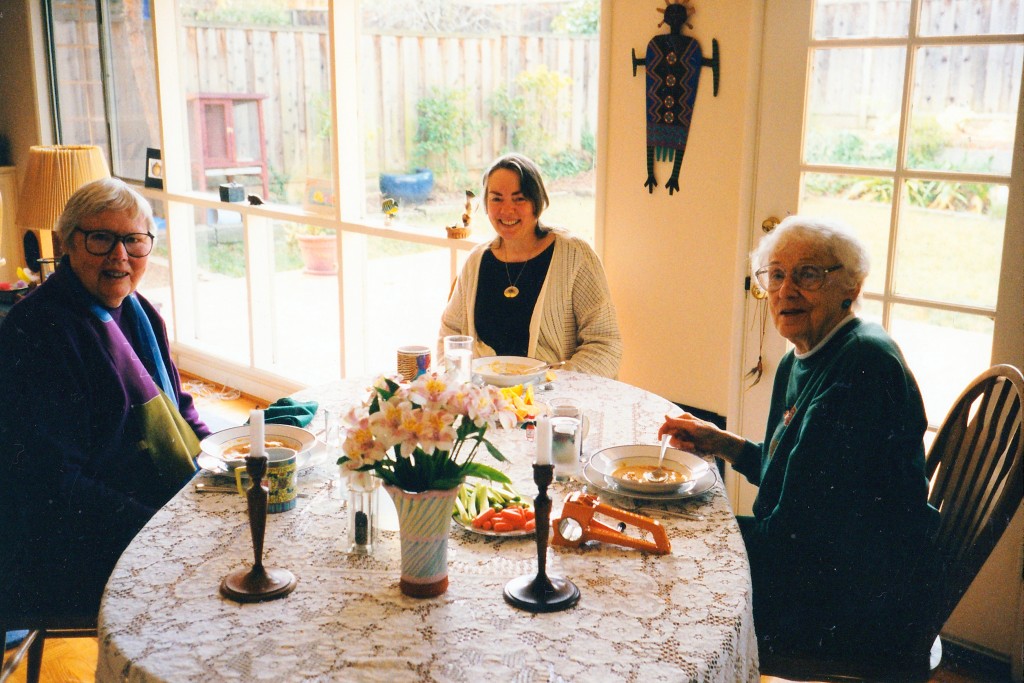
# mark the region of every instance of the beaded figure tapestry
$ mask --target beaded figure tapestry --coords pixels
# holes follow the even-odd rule
[[[658,183],[654,174],[654,161],[673,161],[673,169],[666,186],[670,195],[679,188],[678,178],[690,128],[701,69],[706,66],[712,68],[714,96],[718,95],[720,70],[718,39],[712,39],[712,58],[704,58],[698,41],[682,33],[684,25],[693,28],[689,21],[695,11],[689,4],[689,0],[666,0],[666,7],[657,9],[665,16],[658,26],[669,25],[669,34],[654,36],[648,44],[645,58],[637,58],[635,48],[632,52],[633,72],[635,77],[638,65],[646,67],[647,173],[645,184],[651,194]]]

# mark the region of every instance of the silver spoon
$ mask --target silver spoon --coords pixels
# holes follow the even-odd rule
[[[567,361],[564,360],[556,362],[543,364],[535,367],[530,368],[525,374],[534,374],[540,372],[558,368],[566,364]]]
[[[645,473],[645,479],[651,483],[662,483],[666,481],[668,477],[668,473],[662,468],[662,464],[671,436],[670,434],[665,434],[662,438],[658,463],[658,467],[653,471]]]

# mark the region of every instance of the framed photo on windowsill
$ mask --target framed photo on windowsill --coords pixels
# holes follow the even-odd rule
[[[161,149],[147,148],[147,160],[145,180],[144,184],[146,188],[163,189],[163,168],[161,154]]]

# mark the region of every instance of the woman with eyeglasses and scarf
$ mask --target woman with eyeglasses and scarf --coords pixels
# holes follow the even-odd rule
[[[895,657],[911,648],[912,626],[928,588],[920,581],[928,572],[929,535],[938,513],[927,504],[923,438],[927,423],[919,388],[897,345],[881,326],[860,319],[854,311],[870,268],[866,248],[844,225],[833,221],[790,216],[762,240],[752,255],[754,277],[768,295],[768,308],[777,331],[794,346],[777,368],[764,441],[756,444],[688,414],[666,419],[658,434],[672,434],[671,444],[684,450],[713,455],[729,463],[758,488],[752,516],[738,518],[749,558],[753,585],[753,608],[762,661],[774,654],[831,657]]]
[[[0,329],[0,548],[0,597],[7,613],[96,614],[104,585],[122,551],[156,511],[194,475],[200,439],[210,433],[183,389],[171,357],[164,323],[155,308],[135,290],[145,272],[155,233],[152,211],[145,199],[119,179],[107,178],[84,185],[69,200],[55,228],[66,252],[53,275],[11,309]]]

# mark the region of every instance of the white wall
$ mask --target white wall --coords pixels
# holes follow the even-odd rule
[[[722,0],[700,3],[686,33],[698,39],[705,57],[710,57],[713,37],[720,43],[721,81],[718,97],[713,96],[712,69],[703,68],[680,177],[680,191],[670,196],[664,186],[672,170],[669,162],[654,163],[659,186],[651,195],[646,188],[645,76],[642,67],[632,76],[631,49],[642,57],[651,38],[668,30],[658,27],[665,3],[653,0],[612,0],[610,14],[607,121],[605,147],[606,172],[603,257],[624,337],[625,351],[619,378],[675,401],[725,414],[729,411],[730,360],[740,340],[734,325],[734,301],[745,275],[735,262],[738,246],[746,250],[749,198],[750,152],[753,148],[752,105],[755,94],[754,66],[759,52],[757,0]]]

